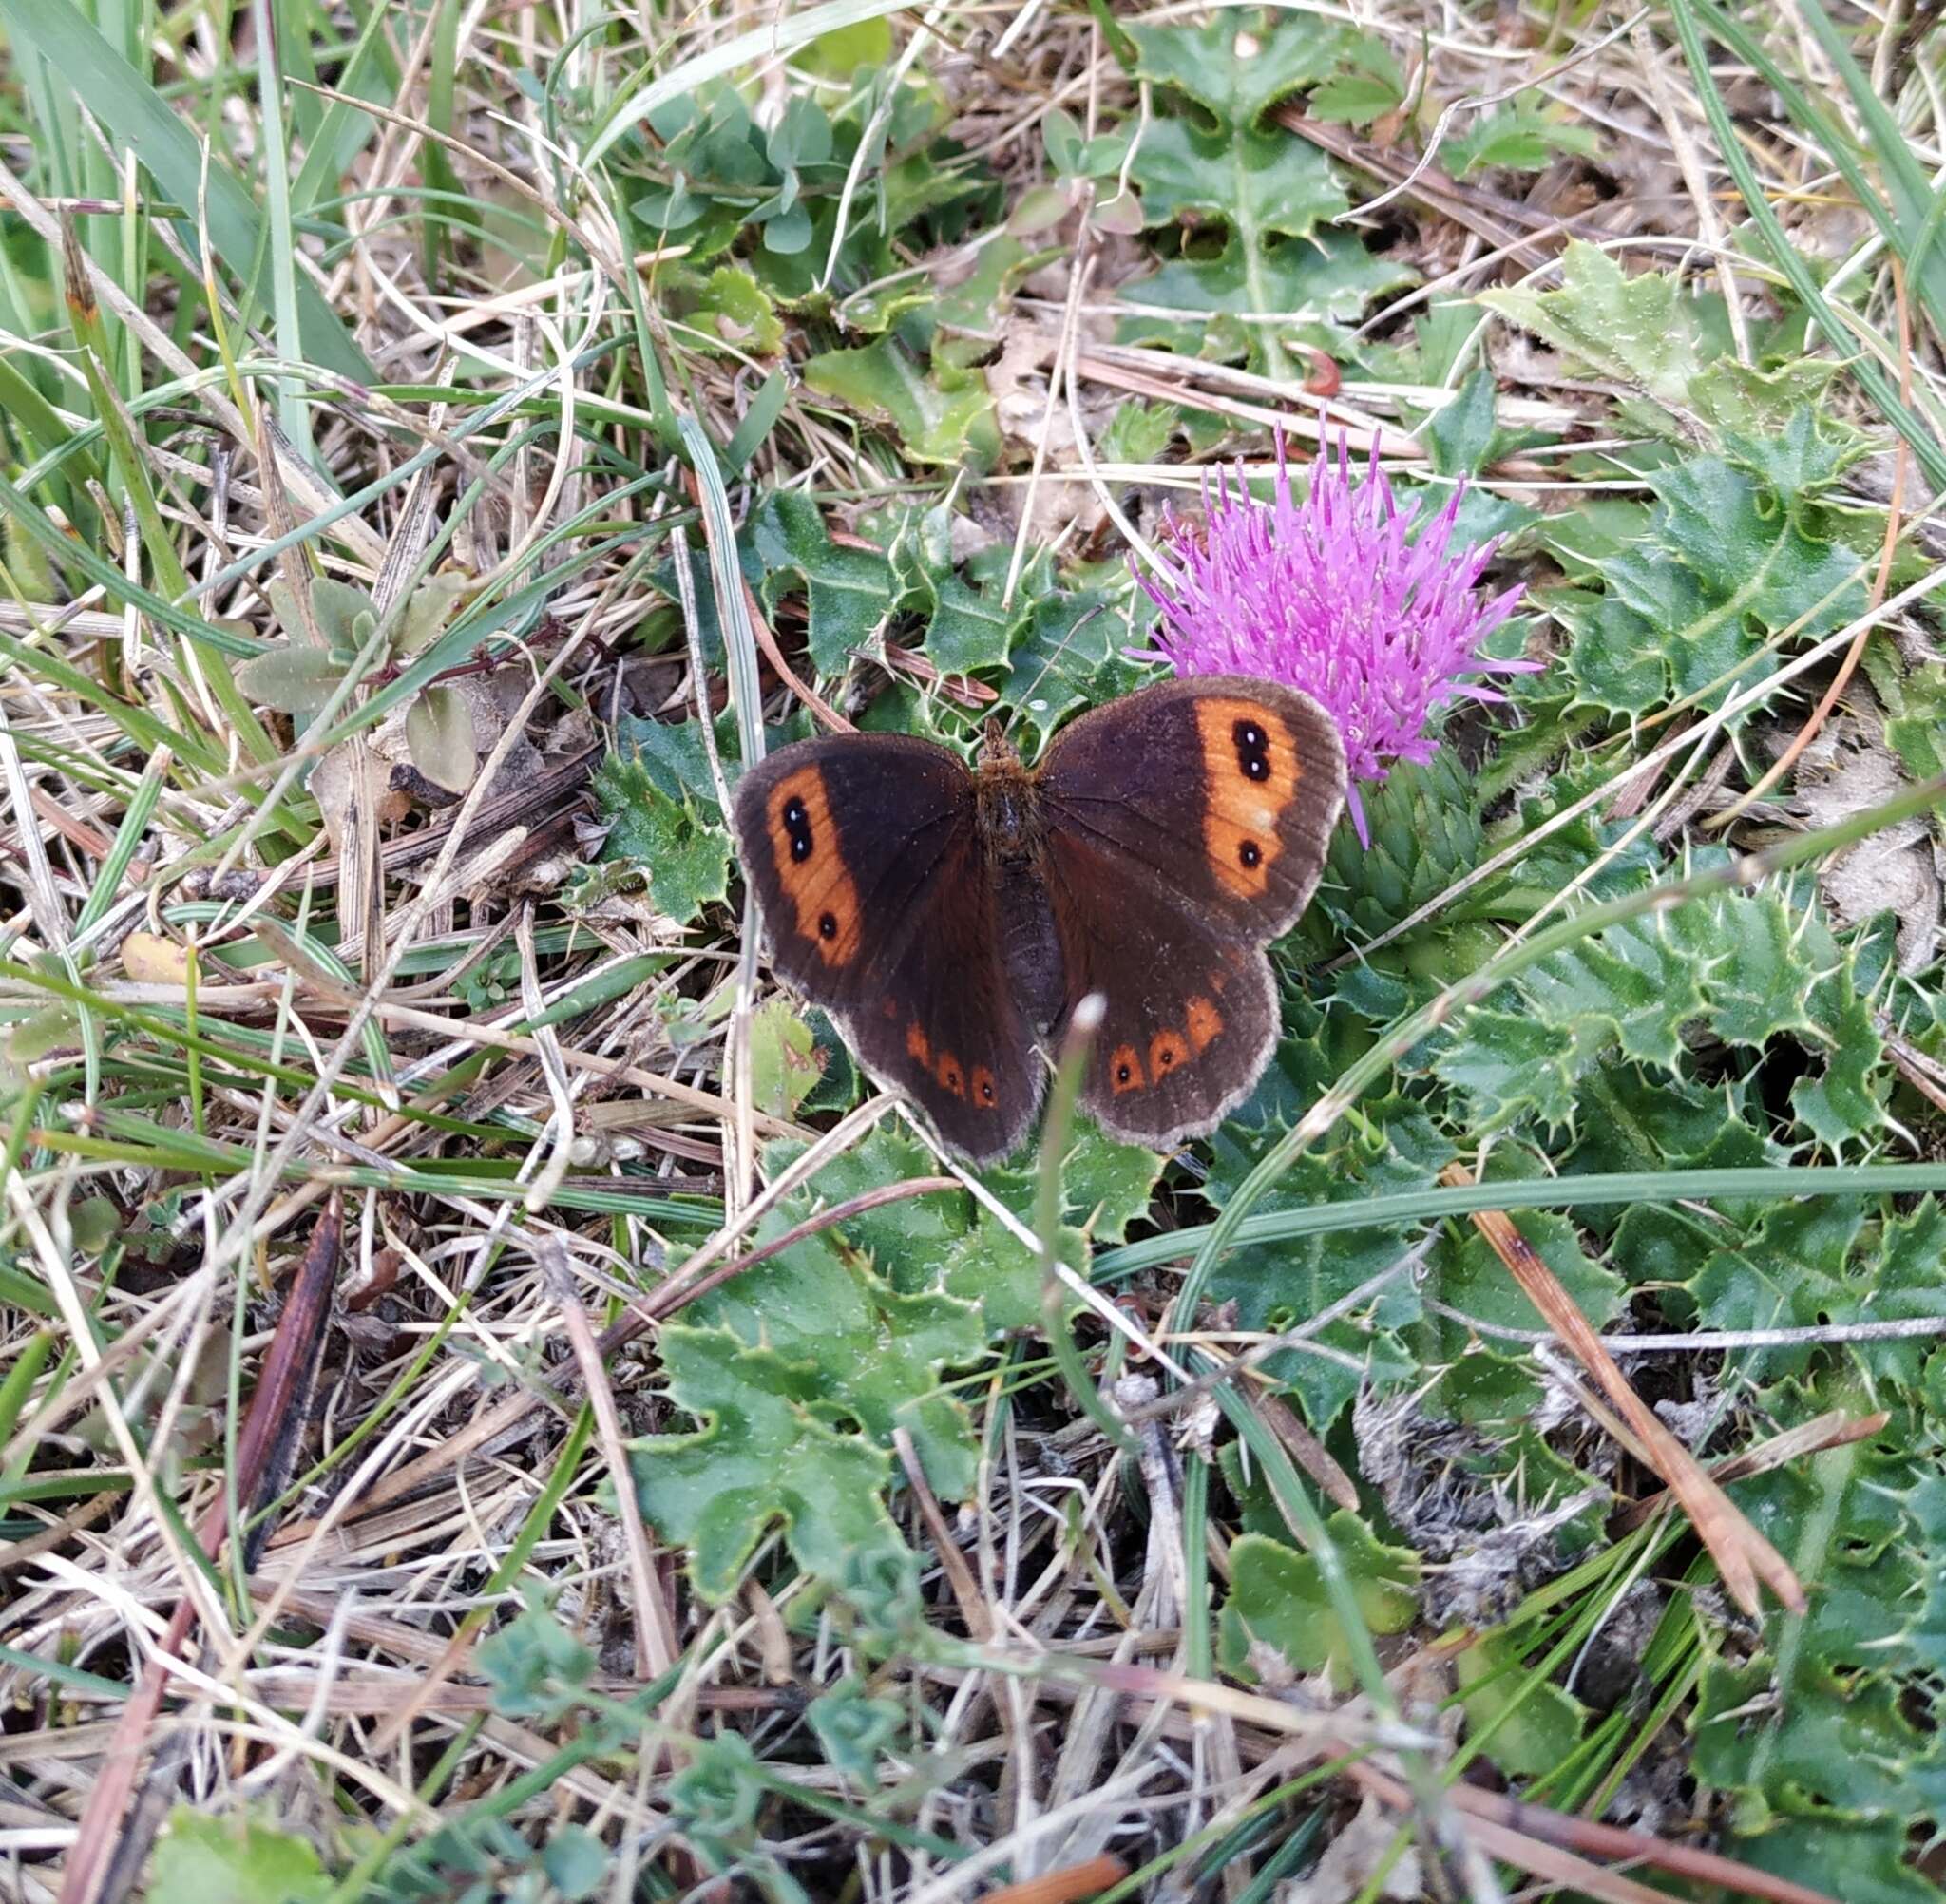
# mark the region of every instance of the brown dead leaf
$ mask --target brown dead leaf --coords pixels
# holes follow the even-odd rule
[[[1897,963],[1908,976],[1932,963],[1941,938],[1941,872],[1939,847],[1923,814],[1885,828],[1831,859],[1820,870],[1820,889],[1838,924],[1848,927],[1888,908],[1898,916]],[[1905,790],[1905,777],[1883,737],[1883,717],[1866,690],[1854,687],[1845,712],[1826,724],[1803,753],[1796,770],[1792,812],[1807,828],[1829,827],[1875,808]]]
[[[1398,1821],[1374,1795],[1367,1794],[1354,1818],[1336,1835],[1308,1876],[1278,1886],[1278,1904],[1349,1904],[1349,1900],[1371,1894],[1387,1900],[1413,1900],[1422,1895],[1421,1862],[1416,1849],[1408,1849],[1391,1867],[1375,1894],[1365,1889],[1391,1853],[1398,1835]]]

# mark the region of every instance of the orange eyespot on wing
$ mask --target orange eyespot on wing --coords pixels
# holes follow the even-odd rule
[[[1105,1073],[1110,1092],[1117,1096],[1129,1092],[1138,1092],[1146,1088],[1147,1082],[1139,1055],[1133,1044],[1122,1044],[1113,1050],[1107,1058]]]
[[[1309,696],[1275,682],[1226,675],[1165,681],[1087,713],[1058,735],[1037,771],[1052,851],[1070,838],[1112,866],[1088,885],[1089,902],[1111,902],[1118,908],[1101,928],[1137,926],[1158,904],[1187,911],[1215,939],[1262,944],[1288,930],[1307,905],[1318,881],[1345,792],[1345,748],[1332,718]],[[1201,975],[1185,971],[1178,1008]]]
[[[1223,1030],[1223,1019],[1220,1013],[1210,999],[1197,994],[1189,1000],[1186,1014],[1186,1029],[1192,1052],[1199,1056]]]
[[[1284,820],[1305,776],[1294,735],[1282,714],[1252,699],[1210,696],[1195,703],[1195,720],[1202,750],[1207,789],[1202,835],[1211,873],[1223,887],[1242,900],[1257,899],[1269,889],[1273,867],[1282,851]]]
[[[1189,1044],[1181,1034],[1172,1029],[1165,1029],[1154,1034],[1150,1042],[1149,1066],[1151,1076],[1158,1079],[1188,1058],[1191,1053]]]
[[[863,945],[864,919],[858,890],[847,865],[821,768],[808,763],[780,779],[770,790],[765,803],[766,825],[777,879],[798,938],[814,950],[827,968],[849,966]]]

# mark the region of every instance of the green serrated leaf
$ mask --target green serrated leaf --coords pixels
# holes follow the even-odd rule
[[[936,604],[923,641],[925,652],[944,674],[962,676],[1004,665],[1016,633],[1024,626],[1033,607],[1030,600],[1019,596],[1011,606],[1002,606],[1000,587],[976,588],[950,572],[938,579]]]
[[[1207,24],[1196,27],[1127,23],[1127,32],[1136,50],[1136,77],[1178,90],[1207,108],[1223,125],[1252,129],[1271,106],[1293,93],[1329,78],[1345,56],[1346,42],[1358,37],[1316,16],[1293,13],[1278,14],[1269,21],[1240,12],[1219,11]]]
[[[650,785],[676,802],[688,801],[714,822],[722,816],[702,727],[698,720],[666,721],[625,714],[616,726],[617,752],[639,768]],[[736,744],[735,718],[727,713],[714,724],[718,759],[733,760]]]
[[[1175,258],[1148,277],[1125,283],[1118,295],[1127,302],[1183,314],[1182,317],[1130,315],[1116,329],[1120,342],[1164,344],[1188,355],[1257,362],[1276,337],[1290,337],[1309,327],[1355,322],[1372,297],[1417,281],[1417,272],[1396,255],[1378,256],[1368,251],[1356,234],[1343,227],[1323,227],[1306,238],[1254,245],[1232,225],[1223,252],[1213,259]],[[1263,322],[1243,323],[1237,314],[1255,314]]]
[[[699,813],[693,800],[677,801],[661,790],[640,760],[611,755],[597,771],[592,785],[604,817],[611,824],[606,855],[632,863],[642,872],[656,906],[678,923],[692,923],[705,907],[727,898],[732,847],[729,832]]]
[[[767,358],[778,355],[784,345],[784,330],[773,301],[750,270],[740,265],[722,265],[704,278],[687,314],[687,322],[696,330],[746,355]],[[774,220],[766,230],[766,242],[774,246],[778,235]],[[809,238],[808,220],[804,238]]]
[[[1929,1561],[1898,1502],[1919,1477],[1909,1456],[1876,1442],[1853,1442],[1735,1488],[1738,1503],[1784,1553],[1810,1588],[1810,1610],[1790,1624],[1787,1644],[1745,1662],[1718,1658],[1706,1667],[1699,1688],[1693,1763],[1702,1780],[1738,1795],[1740,1830],[1759,1831],[1772,1819],[1796,1817],[1862,1823],[1912,1820],[1915,1775],[1924,1765],[1935,1778],[1942,1751],[1937,1731],[1916,1723],[1898,1676],[1919,1663],[1909,1639]]]
[[[1727,1043],[1762,1048],[1783,1034],[1827,1054],[1820,1070],[1797,1079],[1790,1100],[1800,1122],[1821,1142],[1835,1150],[1881,1126],[1885,1090],[1881,1040],[1853,980],[1852,965],[1816,914],[1794,913],[1775,891],[1729,894],[1632,921],[1539,963],[1491,1002],[1462,1015],[1433,1060],[1437,1076],[1468,1095],[1476,1122],[1489,1130],[1532,1118],[1554,1128],[1574,1121],[1582,1084],[1611,1052],[1670,1074],[1687,1066],[1686,1030],[1701,1022]],[[1607,1107],[1597,1107],[1597,1121],[1615,1128]]]
[[[897,1550],[903,1545],[882,1498],[890,1477],[890,1459],[857,1434],[842,1432],[817,1418],[807,1405],[807,1370],[768,1349],[751,1349],[728,1329],[672,1324],[659,1334],[672,1399],[706,1424],[695,1434],[653,1437],[634,1449],[630,1463],[642,1512],[660,1538],[687,1545],[698,1591],[717,1601],[733,1591],[744,1565],[769,1529],[781,1524],[792,1556],[808,1572],[833,1579],[860,1550]]]
[[[786,592],[786,578],[801,580],[807,593],[810,617],[809,647],[814,668],[825,677],[840,674],[849,663],[851,651],[867,645],[882,626],[891,607],[893,585],[890,566],[881,552],[834,543],[815,504],[808,496],[787,491],[768,495],[753,516],[749,531],[752,552],[761,571],[759,588],[766,606],[773,608]]]
[[[1245,1666],[1250,1643],[1271,1647],[1294,1672],[1307,1675],[1327,1670],[1340,1685],[1347,1682],[1345,1639],[1311,1556],[1261,1534],[1245,1533],[1230,1548],[1231,1592],[1223,1612],[1226,1663],[1235,1669]],[[1360,1516],[1341,1509],[1326,1523],[1329,1535],[1351,1580],[1358,1606],[1371,1633],[1403,1631],[1418,1611],[1419,1558],[1410,1549],[1382,1545]]]
[[[891,426],[909,455],[923,464],[985,469],[997,459],[1000,447],[991,396],[983,372],[934,361],[928,369],[903,344],[887,334],[862,348],[826,352],[806,360],[802,373],[806,387]]]
[[[676,1459],[683,1498],[675,1505],[693,1543],[708,1538],[712,1560],[696,1555],[698,1578],[721,1579],[740,1563],[741,1542],[775,1519],[791,1520],[804,1510],[792,1495],[755,1499],[747,1449],[779,1446],[793,1419],[833,1431],[811,1438],[805,1453],[854,1488],[865,1485],[859,1455],[871,1457],[874,1491],[882,1491],[888,1470],[880,1465],[898,1427],[909,1432],[935,1492],[961,1499],[974,1483],[976,1445],[964,1408],[940,1382],[943,1370],[977,1361],[989,1334],[975,1302],[944,1287],[950,1244],[966,1230],[965,1198],[956,1193],[902,1200],[802,1240],[693,1304],[684,1315],[690,1334],[664,1354],[675,1399],[694,1415],[738,1419],[735,1430],[642,1442],[643,1460]],[[931,1159],[903,1139],[879,1132],[834,1163],[759,1228],[757,1241],[768,1241],[819,1207],[932,1170]],[[711,1474],[737,1505],[715,1519],[707,1502]],[[821,1555],[834,1552],[839,1532],[830,1528],[808,1536]],[[876,1273],[871,1259],[876,1251],[902,1287]],[[831,1577],[825,1559],[811,1561],[792,1537],[801,1560]],[[775,1146],[770,1161],[779,1167],[794,1147]]]
[[[1485,1238],[1470,1225],[1448,1233],[1432,1253],[1430,1280],[1440,1302],[1473,1320],[1513,1328],[1535,1329],[1542,1320]],[[1621,1309],[1623,1282],[1614,1271],[1593,1262],[1582,1248],[1574,1224],[1556,1212],[1529,1210],[1516,1213],[1510,1220],[1560,1282],[1581,1312],[1599,1329],[1614,1319]],[[1469,1342],[1468,1324],[1440,1319],[1435,1325],[1442,1343],[1441,1359],[1460,1360]],[[1521,1153],[1504,1146],[1493,1154],[1497,1173]]]
[[[1194,224],[1207,218],[1232,222],[1247,244],[1273,237],[1303,237],[1348,208],[1348,200],[1320,148],[1279,128],[1270,132],[1238,131],[1227,126],[1211,131],[1175,117],[1154,121],[1140,143],[1132,172],[1149,225]]]
[[[1001,685],[1000,707],[1015,711],[1029,730],[1045,739],[1073,711],[1133,691],[1154,676],[1152,668],[1129,658],[1126,650],[1133,645],[1122,611],[1097,593],[1034,588],[1024,591],[1033,598],[1025,625],[1011,647],[1009,671]]]
[[[1363,126],[1402,105],[1406,96],[1405,75],[1388,47],[1376,34],[1350,34],[1343,47],[1339,69],[1310,92],[1307,109],[1307,118]]]
[[[1745,468],[1720,457],[1698,457],[1649,477],[1659,502],[1643,541],[1604,563],[1605,595],[1561,592],[1548,605],[1574,638],[1566,664],[1582,699],[1619,714],[1641,714],[1680,695],[1711,706],[1761,680],[1774,664],[1765,638],[1788,629],[1799,641],[1811,642],[1859,613],[1864,602],[1864,563],[1813,507],[1764,486]],[[1723,677],[1741,668],[1734,684]]]
[[[1435,1061],[1439,1077],[1469,1097],[1471,1123],[1484,1133],[1505,1128],[1528,1116],[1552,1129],[1569,1125],[1575,1106],[1574,1090],[1582,1056],[1571,1028],[1545,1023],[1525,1012],[1482,1005],[1466,1015],[1463,1033]]]
[[[1644,273],[1630,277],[1607,253],[1594,246],[1571,240],[1562,257],[1560,289],[1548,292],[1501,287],[1481,293],[1479,302],[1533,331],[1555,346],[1609,375],[1626,381],[1663,404],[1683,408],[1703,363],[1701,329],[1690,296],[1674,275]]]
[[[1336,1232],[1277,1244],[1235,1247],[1215,1268],[1207,1292],[1212,1304],[1235,1304],[1239,1328],[1278,1333],[1307,1320],[1402,1261],[1413,1245],[1404,1229],[1387,1227]],[[1318,1333],[1316,1346],[1280,1353],[1265,1363],[1318,1432],[1325,1431],[1365,1383],[1379,1389],[1408,1377],[1416,1364],[1398,1335],[1420,1317],[1419,1290],[1408,1276],[1384,1283],[1364,1308]],[[1410,1118],[1400,1116],[1382,1151],[1352,1146],[1299,1157],[1276,1190],[1256,1205],[1259,1211],[1367,1198],[1376,1194],[1429,1186],[1452,1152],[1427,1127],[1422,1149],[1415,1143]],[[1212,1169],[1204,1195],[1220,1209],[1275,1129],[1253,1135],[1231,1122],[1211,1139]]]
[[[1494,167],[1526,171],[1541,171],[1561,151],[1591,157],[1598,156],[1601,144],[1593,128],[1525,100],[1518,100],[1472,120],[1458,135],[1449,138],[1440,146],[1442,162],[1457,179],[1475,171]]]

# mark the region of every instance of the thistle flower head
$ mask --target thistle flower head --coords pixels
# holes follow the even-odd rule
[[[1362,845],[1370,843],[1356,782],[1383,782],[1393,760],[1424,762],[1436,747],[1427,723],[1448,701],[1504,699],[1479,677],[1534,670],[1539,663],[1481,657],[1479,645],[1512,612],[1520,589],[1483,599],[1477,583],[1498,544],[1451,546],[1461,490],[1412,539],[1420,505],[1398,505],[1374,450],[1368,472],[1355,483],[1343,438],[1335,460],[1321,452],[1304,503],[1295,503],[1281,435],[1273,495],[1268,504],[1250,497],[1239,466],[1234,491],[1223,474],[1205,486],[1205,525],[1196,532],[1172,518],[1160,575],[1138,578],[1161,611],[1152,656],[1171,662],[1179,676],[1231,672],[1275,679],[1307,692],[1335,719],[1343,736],[1350,780],[1349,809]]]

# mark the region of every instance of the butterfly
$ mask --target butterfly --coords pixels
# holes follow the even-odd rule
[[[833,1019],[868,1073],[916,1099],[950,1151],[980,1164],[1012,1153],[1033,1126],[1049,1070],[1040,1054],[1090,992],[1107,1003],[1083,1076],[1081,1103],[1110,1134],[1159,1150],[1209,1133],[1250,1093],[1269,1060],[1279,1031],[1278,1001],[1266,945],[1293,925],[1313,893],[1345,793],[1345,758],[1336,724],[1309,695],[1259,678],[1209,676],[1158,683],[1088,712],[1064,728],[1031,768],[992,724],[973,768],[943,744],[901,734],[832,734],[785,746],[744,773],[733,801],[740,858],[767,925],[773,971]]]

